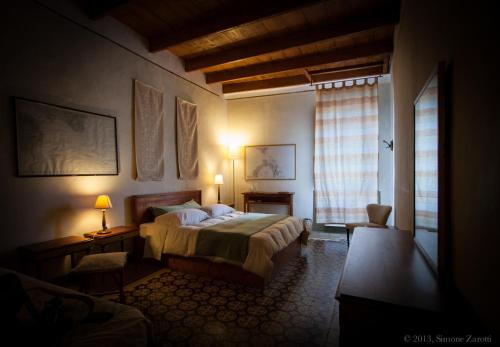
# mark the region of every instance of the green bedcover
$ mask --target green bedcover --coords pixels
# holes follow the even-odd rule
[[[198,235],[195,254],[199,256],[211,256],[219,257],[242,264],[244,263],[248,253],[248,246],[250,236],[287,217],[287,215],[254,213],[247,213],[241,217],[200,229]]]

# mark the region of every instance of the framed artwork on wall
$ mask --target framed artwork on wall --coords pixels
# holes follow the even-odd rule
[[[265,145],[245,146],[245,180],[296,180],[296,144],[279,144],[277,145]]]
[[[99,114],[32,100],[14,97],[17,144],[17,162],[18,176],[67,176],[90,175],[119,175],[116,122],[116,118],[112,116]]]

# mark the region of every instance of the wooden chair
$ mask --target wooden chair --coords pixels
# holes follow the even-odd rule
[[[369,222],[351,223],[346,223],[346,227],[348,232],[352,232],[356,227],[368,227],[385,228],[389,227],[386,224],[392,210],[392,206],[375,204],[368,204],[366,208],[368,216]]]

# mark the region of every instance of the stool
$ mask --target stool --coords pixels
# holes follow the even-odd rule
[[[113,252],[111,253],[105,253],[86,255],[82,258],[78,264],[71,272],[73,274],[81,277],[80,290],[85,293],[89,293],[89,280],[92,274],[110,274],[119,287],[120,299],[120,303],[124,303],[124,292],[123,288],[124,284],[124,269],[127,259],[127,252]]]

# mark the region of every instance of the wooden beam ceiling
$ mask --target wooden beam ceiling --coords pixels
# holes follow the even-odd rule
[[[241,25],[259,20],[282,13],[290,11],[316,3],[322,0],[274,0],[272,1],[247,1],[243,3],[240,1],[236,1],[231,5],[225,6],[215,13],[206,14],[208,18],[204,21],[198,18],[168,34],[163,34],[148,38],[149,40],[149,51],[154,52],[185,42],[211,34],[224,31]]]
[[[397,21],[396,16],[383,11],[381,15],[370,17],[372,18],[360,18],[353,20],[342,22],[294,33],[287,32],[276,37],[266,38],[228,49],[213,53],[201,55],[184,60],[184,67],[187,72],[236,61],[252,57],[312,43],[324,40],[357,33],[379,27],[390,25],[394,25]]]
[[[253,81],[229,83],[223,84],[223,93],[227,94],[231,93],[266,89],[319,83],[324,82],[329,82],[348,79],[352,79],[380,75],[384,73],[384,61],[373,63],[361,64],[338,68],[325,69],[312,71],[305,71],[305,75],[298,75],[266,79]]]
[[[290,70],[315,66],[325,64],[341,62],[358,58],[391,53],[393,48],[392,39],[385,39],[363,44],[340,48],[324,52],[315,53],[287,59],[283,59],[264,63],[245,66],[237,68],[206,73],[205,75],[207,84],[227,81]]]
[[[332,81],[364,77],[380,75],[383,74],[384,66],[382,62],[380,64],[358,68],[352,69],[339,69],[336,71],[328,72],[316,75],[311,73],[311,77],[312,83],[330,82]]]
[[[263,89],[276,88],[280,87],[302,85],[311,83],[309,79],[306,75],[297,75],[295,76],[290,76],[275,78],[252,81],[236,83],[231,83],[223,84],[223,93],[233,93],[237,92]]]

